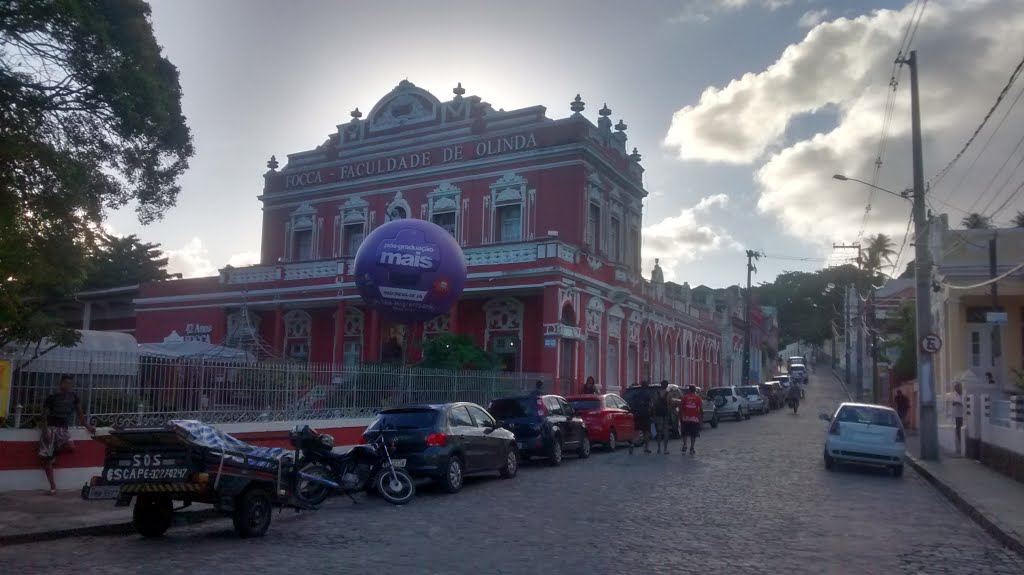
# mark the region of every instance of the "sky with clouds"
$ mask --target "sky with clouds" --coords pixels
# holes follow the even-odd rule
[[[910,210],[904,200],[830,177],[839,172],[898,192],[911,185],[909,77],[906,68],[893,65],[914,13],[925,4],[911,42],[919,57],[925,167],[931,208],[957,222],[969,211],[979,211],[1006,225],[1024,204],[1023,106],[1010,106],[1024,89],[1024,79],[1015,85],[967,153],[939,179],[934,177],[957,153],[983,119],[1024,54],[1024,7],[1019,0],[653,0],[642,2],[577,0],[482,3],[470,0],[404,1],[152,0],[156,37],[181,74],[185,109],[197,149],[177,204],[160,222],[142,228],[129,209],[109,215],[109,228],[163,244],[173,270],[191,276],[211,274],[226,264],[243,265],[258,260],[261,208],[258,200],[266,159],[316,147],[357,107],[367,110],[404,78],[446,99],[457,82],[500,109],[546,105],[549,117],[566,117],[570,100],[580,92],[592,121],[603,103],[628,124],[629,146],[639,147],[646,170],[645,271],[660,257],[667,280],[720,287],[745,280],[745,248],[763,251],[756,280],[765,281],[786,270],[813,270],[848,256],[834,251],[831,244],[854,242],[861,234],[888,233],[902,245]]]

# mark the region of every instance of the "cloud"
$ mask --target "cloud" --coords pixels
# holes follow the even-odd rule
[[[260,255],[258,252],[250,251],[237,253],[229,257],[227,264],[233,267],[241,267],[254,265],[259,263],[260,259]]]
[[[216,274],[217,270],[210,261],[208,251],[203,245],[200,237],[193,237],[184,247],[174,250],[165,250],[165,254],[168,258],[168,272],[173,273],[181,273],[185,278],[210,276]]]
[[[810,10],[805,12],[798,20],[798,25],[802,28],[813,28],[825,20],[829,13],[829,9],[822,9],[818,10]]]
[[[794,0],[685,0],[683,9],[668,21],[672,23],[682,24],[689,23],[707,23],[715,14],[735,12],[748,7],[756,7],[773,11],[792,4]]]
[[[887,104],[893,61],[914,5],[910,5],[899,11],[881,10],[852,19],[842,18],[815,26],[801,41],[786,48],[775,63],[760,71],[747,73],[721,87],[707,87],[697,103],[675,112],[664,142],[685,160],[752,166],[760,193],[758,208],[777,217],[789,234],[813,240],[835,239],[850,241],[858,234],[871,190],[858,184],[830,179],[835,172],[870,181],[873,176]],[[913,48],[919,52],[926,178],[936,173],[953,157],[985,115],[1021,57],[1018,43],[1011,46],[1006,39],[1024,35],[1024,15],[1017,0],[935,0],[928,5],[916,34]],[[1007,101],[956,169],[930,190],[934,210],[945,203],[962,210],[971,206],[1006,159],[1019,160],[1010,151],[1021,133],[1013,128],[1024,122],[1024,106],[1014,112],[969,174],[968,167],[1009,105]],[[904,68],[894,98],[877,185],[900,192],[911,184],[909,78]],[[910,211],[906,201],[875,192],[866,233],[888,233],[901,243]],[[786,134],[795,118],[829,107],[839,113],[832,131],[805,136]],[[990,193],[996,207],[1019,185],[1021,176],[1004,174]],[[1011,203],[1001,217],[1007,221],[1019,205]],[[1012,184],[999,196],[996,192],[1005,177]],[[962,176],[967,176],[963,190],[953,190]],[[951,212],[951,221],[958,221],[963,213]],[[979,210],[988,200],[974,206]]]
[[[696,261],[708,253],[725,249],[740,249],[738,244],[729,233],[719,227],[704,223],[707,219],[707,212],[714,208],[725,208],[728,203],[728,197],[724,193],[702,198],[694,207],[682,209],[678,215],[668,217],[643,229],[643,270],[647,274],[653,266],[655,258],[659,259],[667,280],[673,280],[677,275],[677,269],[680,264]]]

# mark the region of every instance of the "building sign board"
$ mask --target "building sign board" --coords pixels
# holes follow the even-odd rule
[[[502,136],[476,142],[467,142],[450,146],[368,160],[357,161],[335,166],[285,174],[285,190],[293,190],[311,186],[383,175],[424,167],[447,164],[520,151],[537,147],[538,143],[534,132]]]
[[[206,343],[211,343],[211,337],[213,330],[212,325],[206,324],[200,324],[190,323],[186,325],[184,341],[198,341]]]
[[[986,312],[986,323],[993,325],[1006,325],[1008,322],[1008,314],[1005,312]]]

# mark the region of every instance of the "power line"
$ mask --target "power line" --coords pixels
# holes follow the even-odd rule
[[[949,172],[952,168],[960,159],[974,141],[1018,78],[1024,68],[1024,59],[1023,57],[1014,70],[1006,84],[997,97],[995,102],[990,109],[974,132],[961,149],[947,165],[929,180],[928,184],[934,186],[938,184]]]
[[[1024,263],[1020,263],[1001,275],[983,282],[971,285],[963,286],[950,284],[943,282],[938,282],[941,286],[956,290],[969,290],[987,286],[1002,280],[1022,269],[1024,269]]]

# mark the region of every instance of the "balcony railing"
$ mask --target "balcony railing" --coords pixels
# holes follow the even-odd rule
[[[300,262],[285,262],[269,265],[259,265],[240,268],[226,268],[221,271],[221,282],[227,284],[247,284],[327,278],[350,278],[354,271],[354,265],[351,257]],[[580,257],[577,249],[562,242],[549,239],[474,247],[464,249],[464,256],[468,268],[476,267],[527,263],[556,258],[569,262],[578,262]]]

